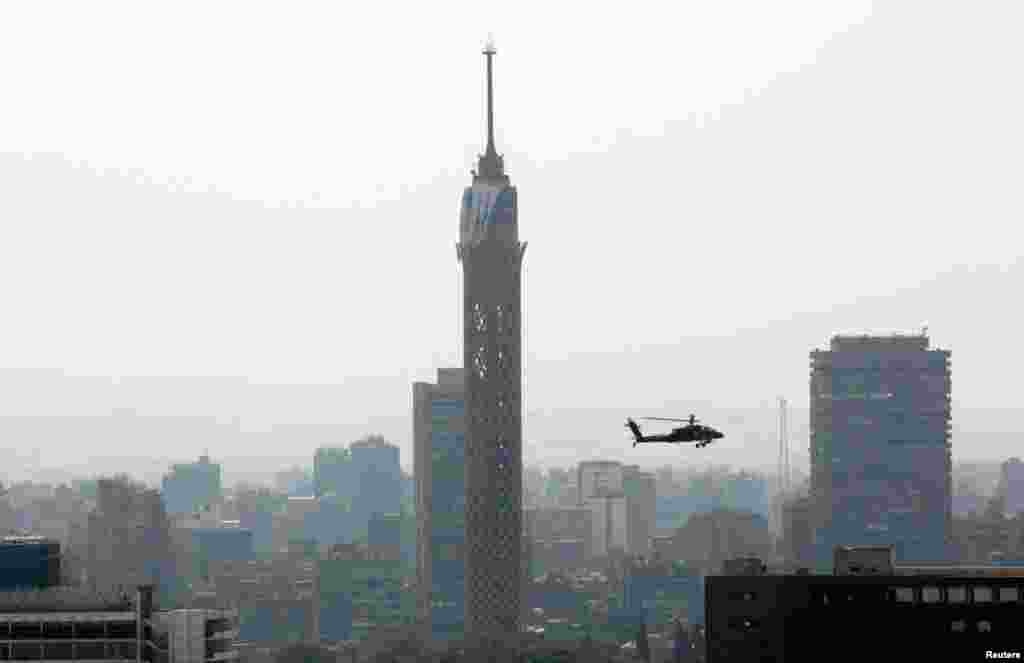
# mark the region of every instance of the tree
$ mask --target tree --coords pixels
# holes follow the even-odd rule
[[[333,652],[317,644],[305,643],[295,643],[282,648],[277,654],[274,659],[274,663],[336,663],[337,659],[337,655]]]

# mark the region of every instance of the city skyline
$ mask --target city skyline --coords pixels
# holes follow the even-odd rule
[[[63,378],[67,384],[36,379],[12,383],[12,377],[26,373],[0,370],[0,421],[9,439],[20,438],[22,444],[0,450],[0,456],[8,481],[44,475],[63,482],[67,477],[109,472],[137,473],[156,485],[174,462],[191,462],[204,453],[224,464],[226,482],[269,480],[277,470],[295,465],[310,467],[317,445],[347,445],[369,434],[381,434],[400,447],[402,467],[411,472],[413,463],[411,420],[401,401],[394,414],[379,413],[354,421],[334,405],[365,391],[389,394],[375,382],[348,385],[261,385],[220,378],[164,379],[124,379],[115,388],[108,378]],[[724,465],[773,473],[777,463],[777,403],[768,402],[757,408],[724,408],[713,403],[676,403],[642,412],[654,416],[678,414],[692,406],[733,433],[733,446],[724,445],[714,454],[695,454],[692,449],[659,444],[639,455],[631,447],[621,420],[636,413],[636,408],[570,408],[526,412],[524,446],[525,462],[532,466],[569,468],[581,460],[607,459],[653,467],[668,465],[697,468]],[[1012,409],[963,410],[954,399],[954,461],[959,462],[1000,462],[1017,453],[1019,412]],[[136,448],[113,433],[117,421],[132,417],[148,420],[150,426],[159,426],[163,416],[178,430],[192,429],[195,433],[171,445],[161,442],[158,453]],[[808,470],[807,409],[789,404],[793,466],[805,475]],[[57,423],[64,426],[60,440],[75,438],[106,423],[111,429],[87,445],[37,444]],[[72,416],[87,417],[84,430]],[[283,440],[268,447],[259,440]]]
[[[992,3],[981,11],[953,0],[849,0],[566,6],[523,2],[500,15],[463,0],[430,5],[243,2],[144,4],[115,0],[101,7],[0,8],[8,68],[0,127],[0,317],[0,631],[0,658],[287,663],[297,660],[536,661],[695,661],[820,654],[807,629],[839,634],[848,620],[880,615],[907,653],[1009,647],[1024,574],[1024,430],[1015,375],[1023,370],[1020,236],[1024,93],[1017,84],[1024,5]],[[853,648],[875,654],[877,637]]]
[[[750,456],[745,430],[704,456],[667,451],[627,457],[619,412],[669,416],[763,409],[764,466],[774,459],[769,402],[784,394],[793,405],[794,431],[804,425],[805,354],[835,333],[915,331],[928,324],[934,345],[956,351],[954,399],[965,411],[1014,408],[1017,396],[1009,381],[1023,358],[1003,352],[1020,335],[1020,316],[1007,305],[1023,275],[1010,219],[1022,207],[1009,186],[1016,166],[1006,159],[1020,140],[1018,92],[1001,84],[1019,46],[1003,38],[1011,19],[989,23],[948,3],[931,3],[922,24],[915,7],[847,6],[828,16],[794,4],[764,17],[768,44],[737,28],[724,42],[736,50],[733,64],[671,51],[671,43],[621,51],[615,68],[605,55],[567,62],[579,85],[565,93],[566,68],[540,72],[541,49],[571,17],[553,16],[535,49],[511,26],[495,35],[511,58],[498,136],[527,195],[524,234],[539,246],[524,293],[524,423],[527,460],[620,453],[616,460],[733,463]],[[397,122],[371,139],[376,157],[357,178],[323,167],[318,199],[274,209],[269,195],[298,185],[265,186],[292,153],[276,138],[263,171],[224,175],[252,153],[217,142],[219,159],[181,145],[131,140],[139,125],[126,126],[101,147],[74,122],[45,134],[55,113],[32,117],[46,97],[30,94],[32,69],[13,80],[10,122],[0,132],[0,171],[11,189],[0,203],[7,238],[1,272],[9,284],[0,367],[57,367],[78,375],[247,375],[254,383],[350,383],[337,407],[356,435],[380,432],[400,443],[406,467],[412,463],[407,384],[459,363],[460,271],[450,264],[452,196],[478,149],[465,128],[479,126],[484,91],[465,54],[478,45],[483,28],[420,57],[457,103],[435,133]],[[211,62],[240,73],[247,95],[255,93],[249,69],[212,50],[212,31],[230,17],[222,12],[196,33]],[[960,448],[954,436],[956,458],[1005,458],[1014,452],[1009,441]],[[190,110],[174,130],[224,131],[222,110],[205,117]],[[101,110],[124,95],[107,69],[95,72]],[[593,102],[618,84],[617,105],[589,116],[569,96]],[[179,71],[133,37],[129,41],[161,72]],[[351,171],[370,151],[344,150],[327,141]],[[531,83],[552,93],[542,112],[530,107]],[[298,117],[279,105],[265,137]],[[399,95],[422,89],[407,72],[394,78]],[[164,77],[164,94],[206,91]],[[397,167],[380,194],[365,182],[379,182],[382,162]],[[163,113],[160,94],[127,110]],[[950,54],[946,34],[956,28],[969,46]],[[969,123],[978,99],[985,101],[985,124]],[[779,30],[795,10],[789,51]],[[63,78],[44,57],[34,73]],[[265,26],[274,14],[256,7],[251,20]],[[913,32],[916,51],[902,52],[900,36]],[[117,54],[97,51],[83,57],[94,65]],[[686,47],[723,56],[704,39]],[[361,107],[335,123],[358,126]],[[689,16],[720,28],[728,17]],[[844,250],[828,251],[828,237],[839,234]],[[328,53],[311,47],[288,62]],[[238,36],[240,46],[254,48],[253,32]],[[346,89],[364,89],[368,79],[355,76]],[[298,171],[328,163],[326,151]],[[201,75],[191,58],[179,72]],[[95,449],[107,456],[125,455],[123,448]],[[672,72],[680,83],[651,85]],[[52,446],[41,455],[61,459],[63,450]],[[695,114],[718,109],[714,120],[695,119]],[[1021,431],[1009,416],[1006,435]],[[408,320],[427,320],[410,334]],[[915,86],[900,85],[914,71]]]

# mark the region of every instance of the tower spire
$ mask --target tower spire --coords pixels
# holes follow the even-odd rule
[[[490,35],[482,53],[486,56],[487,108],[487,142],[484,154],[479,156],[476,177],[488,180],[505,180],[502,157],[496,153],[494,136],[493,101],[493,74],[492,59],[496,52],[494,46],[493,39]]]

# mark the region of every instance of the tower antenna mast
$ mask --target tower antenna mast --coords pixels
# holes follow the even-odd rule
[[[496,151],[494,138],[493,99],[493,80],[492,59],[496,52],[492,35],[489,35],[483,52],[487,59],[487,141],[486,152],[493,155]]]
[[[487,143],[484,153],[479,157],[477,169],[474,173],[475,178],[479,177],[487,181],[509,183],[505,175],[503,160],[496,150],[494,132],[494,105],[493,82],[493,57],[496,53],[493,40],[490,35],[482,52],[486,57],[487,107]]]

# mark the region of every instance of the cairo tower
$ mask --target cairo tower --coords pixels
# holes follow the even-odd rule
[[[471,637],[514,637],[519,631],[521,600],[521,492],[522,488],[521,271],[526,244],[518,240],[517,192],[504,171],[503,158],[496,152],[494,139],[492,58],[495,52],[490,43],[485,50],[487,75],[487,144],[463,196],[457,254],[464,273],[464,361],[466,381],[466,448],[465,452],[466,526],[466,634]]]

